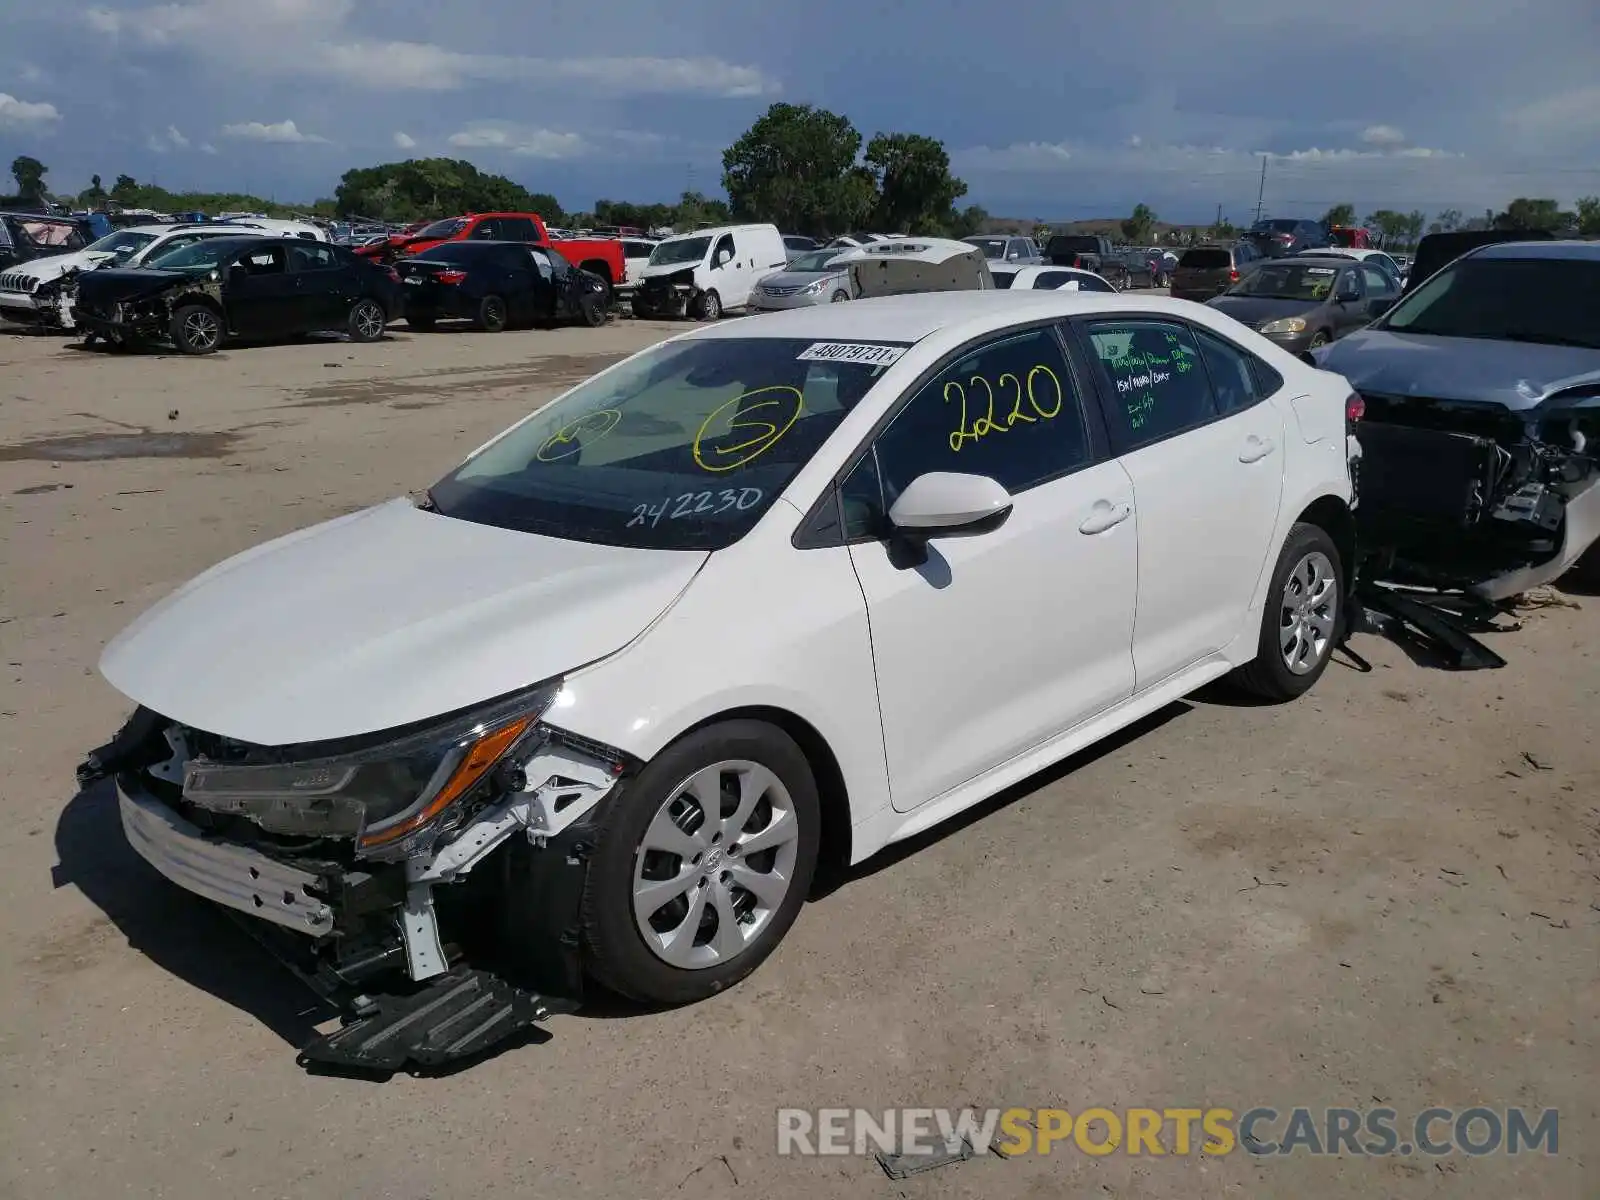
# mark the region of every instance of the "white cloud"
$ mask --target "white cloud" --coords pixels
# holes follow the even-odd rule
[[[146,141],[147,147],[154,153],[163,154],[173,150],[180,150],[188,148],[191,141],[173,125],[169,125],[164,132],[150,135]]]
[[[414,148],[417,144],[416,140],[406,133],[402,131],[396,131],[393,135],[393,143],[398,149],[406,150]]]
[[[553,131],[542,129],[520,129],[516,127],[483,123],[468,127],[451,135],[447,140],[451,146],[462,148],[496,149],[527,157],[553,159],[574,157],[587,151],[588,145],[582,137],[575,133]]]
[[[44,70],[33,63],[23,62],[19,68],[18,76],[23,82],[35,84],[47,82],[50,75]]]
[[[952,155],[952,163],[956,168],[980,172],[1054,172],[1065,168],[1074,155],[1065,144],[1034,141],[999,147],[978,146],[959,151]]]
[[[271,76],[310,75],[380,91],[448,91],[483,83],[518,83],[551,91],[581,82],[608,96],[676,94],[737,98],[778,94],[780,83],[758,67],[732,64],[717,58],[603,57],[541,57],[463,52],[426,42],[368,40],[352,36],[346,25],[354,10],[353,0],[182,0],[129,10],[92,7],[85,16],[90,29],[104,36],[164,47],[178,46],[229,71],[248,70]],[[250,53],[239,56],[239,45],[249,44]]]
[[[1600,131],[1600,83],[1576,88],[1549,96],[1516,109],[1507,115],[1506,122],[1519,132],[1530,137],[1570,137]]]
[[[19,131],[45,131],[61,120],[61,115],[54,105],[46,102],[29,102],[4,92],[0,92],[0,129]]]
[[[1404,145],[1406,141],[1403,131],[1394,126],[1385,124],[1376,124],[1366,127],[1361,136],[1361,141],[1370,146],[1385,148],[1394,148]]]
[[[327,144],[329,139],[300,131],[292,119],[274,123],[250,122],[225,125],[220,132],[227,137],[277,144]]]
[[[188,138],[184,135],[173,125],[168,125],[166,132],[166,138],[175,148],[187,148],[190,143]]]
[[[199,148],[202,153],[209,155],[214,155],[218,154],[217,148],[209,142],[201,144]]]

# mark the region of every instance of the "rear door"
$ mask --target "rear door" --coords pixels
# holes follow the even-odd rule
[[[357,298],[357,282],[331,244],[301,240],[287,246],[289,268],[295,279],[295,288],[301,299],[296,332],[308,332],[318,330],[339,330],[345,327],[350,309]]]
[[[1282,494],[1284,419],[1276,405],[1257,396],[1246,354],[1230,343],[1181,321],[1154,316],[1074,321],[1080,349],[1093,364],[1101,405],[1119,461],[1132,479],[1138,544],[1138,594],[1133,636],[1136,688],[1141,692],[1229,646],[1246,628],[1251,600],[1272,546]]]

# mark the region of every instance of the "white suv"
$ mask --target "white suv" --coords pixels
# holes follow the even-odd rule
[[[104,266],[116,268],[141,266],[158,255],[207,238],[259,232],[263,236],[280,236],[283,224],[312,230],[316,228],[296,222],[249,221],[131,226],[117,230],[79,251],[31,260],[0,273],[0,315],[16,323],[71,330],[74,326],[72,311],[76,290],[73,282],[79,272]]]

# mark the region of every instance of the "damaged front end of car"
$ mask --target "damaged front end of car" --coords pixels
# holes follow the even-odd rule
[[[170,336],[173,314],[182,303],[200,302],[224,313],[222,279],[214,272],[209,276],[197,277],[138,269],[117,270],[102,268],[78,274],[75,281],[77,292],[70,311],[76,327],[88,335],[101,337],[115,344],[133,345],[164,340]]]
[[[555,1012],[572,1010],[583,994],[578,912],[592,839],[587,817],[638,766],[625,755],[543,722],[560,684],[548,684],[464,713],[401,730],[326,743],[261,747],[181,725],[141,706],[113,741],[91,753],[79,769],[80,787],[113,778],[123,827],[133,849],[171,881],[238,914],[246,928],[346,1017],[341,1029],[313,1038],[301,1051],[302,1063],[378,1072],[437,1066],[483,1054]]]
[[[1453,400],[1359,388],[1363,400],[1360,535],[1372,575],[1400,585],[1459,591],[1486,603],[1500,603],[1563,575],[1600,536],[1600,371],[1538,387],[1520,381],[1506,404],[1487,399]]]
[[[691,266],[675,272],[647,275],[638,282],[631,301],[636,316],[648,318],[683,317],[691,313],[703,294],[695,283],[695,269]]]

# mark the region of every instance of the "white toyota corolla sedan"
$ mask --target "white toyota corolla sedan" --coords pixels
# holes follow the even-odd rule
[[[812,308],[701,327],[636,354],[569,391],[476,451],[417,502],[399,498],[264,544],[212,568],[140,617],[104,651],[103,675],[140,706],[125,729],[80,769],[85,782],[115,775],[124,826],[135,849],[180,886],[298,934],[308,963],[374,997],[373,962],[417,982],[517,959],[549,960],[645,1001],[682,1002],[711,995],[755,969],[796,920],[819,860],[850,864],[938,823],[1224,674],[1274,701],[1295,698],[1318,680],[1338,639],[1352,535],[1346,386],[1202,305],[1101,293],[962,291]]]

